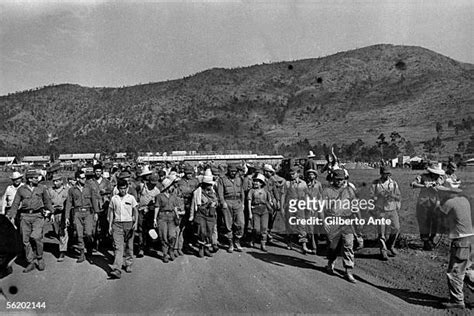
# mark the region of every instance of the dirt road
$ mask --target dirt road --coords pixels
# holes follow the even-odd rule
[[[136,259],[131,275],[123,272],[121,280],[107,280],[108,260],[112,259],[111,254],[98,253],[93,258],[93,264],[86,262],[77,264],[73,258],[67,257],[64,263],[57,263],[52,253],[46,252],[46,270],[42,272],[36,271],[23,275],[21,266],[14,264],[13,274],[1,280],[0,284],[10,302],[46,302],[46,308],[37,310],[46,312],[107,313],[153,312],[160,313],[346,313],[385,314],[430,314],[440,311],[430,307],[411,304],[391,293],[389,285],[359,269],[355,270],[357,284],[350,284],[339,276],[330,276],[324,272],[325,258],[313,255],[305,255],[278,247],[269,247],[270,253],[264,253],[256,249],[244,248],[244,252],[229,254],[222,249],[212,258],[202,259],[188,255],[167,264],[162,263],[158,256]],[[6,302],[1,302],[0,311],[6,311]],[[15,295],[9,293],[13,286],[19,290]],[[342,273],[342,263],[338,261],[337,270]]]

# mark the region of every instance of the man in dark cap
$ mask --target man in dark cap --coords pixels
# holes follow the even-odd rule
[[[176,182],[177,193],[179,197],[183,199],[184,203],[184,207],[185,213],[183,217],[179,219],[179,224],[177,230],[177,236],[174,247],[175,252],[179,255],[183,255],[183,245],[186,240],[186,245],[191,241],[193,234],[192,224],[189,220],[190,213],[193,196],[193,192],[198,188],[200,184],[197,178],[194,177],[194,168],[190,165],[185,165],[184,170],[184,176]]]
[[[86,177],[83,171],[80,170],[75,172],[76,185],[68,190],[68,197],[66,201],[66,224],[69,225],[69,220],[72,209],[74,212],[74,224],[76,229],[78,244],[80,252],[77,262],[78,263],[85,261],[85,247],[87,250],[87,254],[91,259],[94,241],[93,238],[93,224],[94,220],[97,220],[97,213],[99,210],[97,197],[90,185],[86,181]]]
[[[43,211],[49,211],[52,215],[53,209],[50,196],[45,186],[39,183],[39,175],[36,171],[32,170],[26,173],[26,184],[19,187],[15,196],[10,212],[15,214],[18,210],[20,214],[20,223],[23,242],[25,249],[28,265],[23,272],[27,273],[31,271],[35,268],[35,260],[38,270],[43,271],[45,268],[45,263],[43,257],[43,230],[44,222]],[[35,245],[34,251],[30,241],[33,240]]]
[[[332,174],[330,186],[324,189],[322,195],[323,204],[319,215],[323,222],[324,231],[328,234],[329,243],[328,254],[328,263],[326,269],[329,274],[333,275],[335,263],[338,255],[337,250],[340,242],[342,246],[341,249],[343,260],[343,265],[345,269],[345,278],[352,283],[356,282],[352,272],[354,267],[354,252],[353,247],[354,235],[354,231],[352,223],[346,221],[356,218],[360,218],[360,212],[353,212],[352,205],[352,201],[356,198],[355,193],[351,187],[344,185],[345,175],[343,169],[335,169]],[[349,203],[350,207],[345,207],[347,200]],[[344,224],[339,224],[339,220],[344,220]]]
[[[390,225],[388,226],[381,224],[379,227],[379,238],[381,259],[385,261],[388,260],[388,253],[395,257],[399,252],[395,249],[395,242],[398,236],[400,229],[400,225],[398,213],[401,206],[401,195],[399,187],[396,181],[391,178],[391,172],[388,166],[382,166],[380,169],[380,178],[373,181],[370,191],[371,193],[371,197],[374,201],[375,207],[373,211],[375,218],[380,219],[390,220]]]
[[[103,178],[103,166],[100,164],[95,164],[93,167],[93,171],[94,175],[88,182],[96,196],[99,205],[98,206],[97,221],[94,222],[94,238],[95,246],[99,247],[105,246],[107,238],[108,223],[107,222],[107,212],[113,187],[108,179]]]
[[[290,217],[293,216],[301,220],[305,218],[305,209],[297,209],[295,213],[290,213],[290,205],[292,204],[299,205],[299,201],[306,201],[308,196],[308,188],[306,182],[300,178],[300,168],[297,166],[293,166],[290,171],[290,181],[287,180],[282,198],[282,213],[285,214],[285,222],[287,225],[287,249],[292,250],[292,235],[298,235],[298,242],[302,243],[303,252],[306,253],[310,252],[307,246],[308,238],[305,226],[301,225],[290,225]]]
[[[244,231],[244,197],[245,199],[243,181],[241,177],[237,176],[238,169],[236,164],[229,164],[227,174],[218,179],[217,188],[218,198],[222,208],[222,212],[225,225],[226,234],[225,235],[229,243],[228,253],[232,253],[234,249],[234,242],[237,251],[242,251],[243,250],[240,244],[240,239],[242,238]]]

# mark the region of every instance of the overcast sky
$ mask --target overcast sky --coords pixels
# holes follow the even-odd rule
[[[121,86],[175,79],[214,67],[230,67],[325,56],[341,51],[382,43],[422,46],[460,61],[474,63],[474,0],[424,1],[420,0],[310,1],[129,1],[110,2],[89,0],[61,2],[31,1],[2,1],[0,5],[0,95],[53,83],[75,83],[86,86]]]

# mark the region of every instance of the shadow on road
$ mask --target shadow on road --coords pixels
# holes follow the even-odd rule
[[[383,286],[379,286],[372,283],[364,279],[359,276],[355,275],[356,280],[374,287],[378,289],[400,298],[408,303],[416,305],[432,307],[438,309],[442,309],[441,303],[448,300],[445,298],[436,296],[429,294],[417,292],[407,289],[392,288]]]
[[[316,270],[324,272],[324,268],[316,266],[313,262],[300,258],[292,256],[278,254],[272,253],[265,253],[252,251],[248,251],[247,254],[257,259],[261,260],[265,262],[279,266],[292,266],[296,267],[301,268]]]

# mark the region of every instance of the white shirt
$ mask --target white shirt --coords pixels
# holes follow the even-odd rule
[[[111,200],[109,206],[109,212],[113,212],[114,216],[113,222],[129,222],[133,221],[132,214],[133,216],[133,208],[137,206],[138,204],[135,198],[131,194],[127,194],[122,197],[118,195],[114,195]]]
[[[5,214],[5,211],[6,207],[11,207],[16,193],[18,189],[24,183],[21,183],[18,187],[12,186],[14,185],[9,185],[6,189],[6,190],[3,196],[2,203],[1,212],[0,214]]]

